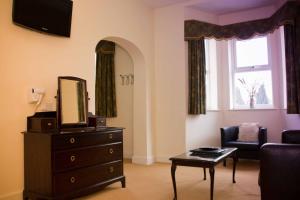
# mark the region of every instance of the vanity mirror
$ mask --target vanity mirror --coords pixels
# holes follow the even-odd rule
[[[88,101],[86,85],[86,80],[75,77],[67,76],[58,77],[58,87],[57,110],[58,128],[65,128],[86,127],[88,124],[88,115],[87,117],[88,109]]]

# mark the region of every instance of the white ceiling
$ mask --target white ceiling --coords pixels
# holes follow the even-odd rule
[[[198,9],[202,11],[211,13],[216,14],[223,14],[233,12],[256,8],[267,6],[275,4],[279,1],[282,1],[280,0],[141,0],[143,1],[154,8],[161,7],[173,4],[180,3],[185,3],[190,7],[192,7]]]

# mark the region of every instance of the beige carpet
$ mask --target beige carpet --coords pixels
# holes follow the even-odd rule
[[[126,188],[121,188],[120,182],[114,184],[97,193],[80,199],[89,200],[173,200],[173,191],[170,170],[170,164],[160,164],[162,163],[147,166],[132,164],[126,161],[124,170],[126,178]],[[259,166],[258,162],[242,160],[238,162],[236,174],[236,184],[232,184],[232,167],[230,161],[225,169],[220,163],[216,168],[215,173],[215,181],[214,200],[260,200],[260,193],[258,185],[258,172]],[[210,182],[208,170],[207,171],[208,180],[204,181],[203,178],[203,170],[200,168],[184,167],[178,166],[176,172],[176,180],[177,184],[178,200],[209,200],[209,190]]]

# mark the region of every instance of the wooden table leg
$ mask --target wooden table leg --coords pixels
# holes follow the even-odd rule
[[[174,200],[177,200],[177,195],[176,184],[175,173],[176,169],[176,165],[172,162],[171,171],[172,180],[174,192]]]
[[[236,151],[233,155],[233,175],[232,179],[233,183],[236,183],[235,178],[236,165],[238,160],[236,153]]]
[[[210,189],[210,200],[213,200],[213,196],[214,186],[214,177],[215,171],[214,167],[210,167],[209,170],[211,182]]]

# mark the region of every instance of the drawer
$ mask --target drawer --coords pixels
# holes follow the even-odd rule
[[[64,194],[87,187],[115,178],[122,176],[123,176],[123,165],[122,161],[118,161],[118,162],[109,163],[95,166],[81,169],[79,170],[75,170],[64,173],[61,173],[54,175],[54,193],[57,195]]]
[[[54,154],[54,158],[53,163],[54,167],[54,171],[60,171],[89,166],[118,160],[122,160],[123,158],[123,147],[122,143],[113,143],[115,144],[102,145],[75,149],[67,150],[55,151]]]
[[[110,130],[112,131],[102,132],[85,133],[69,134],[61,134],[53,135],[53,137],[52,144],[54,149],[63,149],[79,147],[94,145],[105,144],[109,143],[122,142],[122,130]]]

